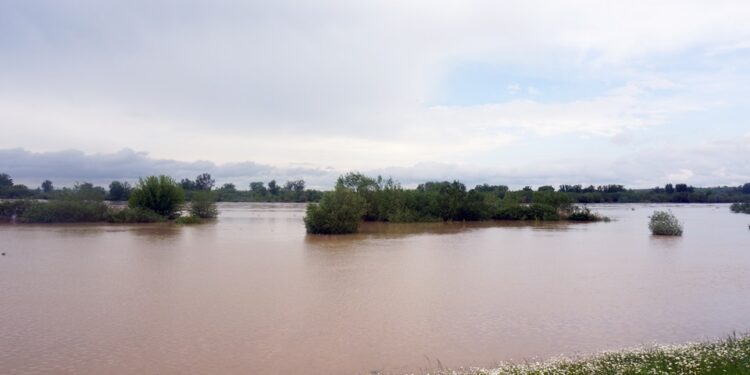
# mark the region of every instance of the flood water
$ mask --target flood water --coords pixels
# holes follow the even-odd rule
[[[726,205],[668,205],[685,226],[682,238],[653,238],[647,228],[648,215],[667,206],[645,205],[591,206],[614,220],[608,223],[501,224],[497,223],[367,224],[358,235],[332,237],[306,236],[302,221],[304,206],[289,204],[222,204],[218,221],[198,226],[154,225],[0,225],[0,279],[0,374],[190,374],[356,374],[413,372],[436,367],[490,366],[497,361],[529,359],[621,348],[650,343],[677,343],[750,331],[750,215],[732,214]]]

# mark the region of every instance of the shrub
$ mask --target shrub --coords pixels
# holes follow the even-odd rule
[[[6,201],[0,202],[0,221],[9,221],[13,220],[18,217],[29,207],[34,203],[28,200],[17,200],[15,201]]]
[[[572,221],[590,222],[603,221],[611,221],[608,217],[593,213],[588,208],[584,207],[574,207],[567,216],[566,219]]]
[[[167,219],[153,211],[141,208],[133,208],[125,207],[127,208],[118,209],[110,208],[108,212],[107,221],[114,223],[144,223],[161,222]]]
[[[218,214],[215,201],[215,195],[209,191],[197,191],[192,194],[192,197],[190,207],[190,212],[192,216],[207,219],[216,218]]]
[[[187,225],[194,224],[199,224],[203,222],[203,220],[199,217],[194,216],[190,215],[191,216],[181,216],[175,219],[174,223],[179,224]]]
[[[325,192],[319,204],[312,204],[308,205],[304,220],[307,232],[313,234],[337,234],[354,233],[358,231],[360,223],[365,212],[365,201],[356,193],[348,189],[341,184],[338,184],[333,192]]]
[[[98,222],[105,221],[108,215],[108,207],[104,202],[89,201],[63,200],[53,200],[48,202],[32,202],[18,217],[18,221],[29,223],[63,223],[86,222]]]
[[[750,202],[736,202],[738,203],[733,203],[730,207],[731,211],[737,213],[743,213],[750,214]]]
[[[139,208],[151,210],[162,216],[169,218],[173,218],[177,217],[184,201],[184,193],[181,187],[170,177],[163,175],[159,176],[151,176],[144,179],[140,179],[138,184],[132,191],[129,200],[129,208]]]
[[[683,231],[682,225],[671,212],[663,211],[655,211],[650,217],[649,228],[654,235],[681,236]]]
[[[502,207],[496,211],[492,218],[498,220],[559,220],[559,216],[554,207],[546,205],[540,204],[523,205],[519,204],[513,204]]]

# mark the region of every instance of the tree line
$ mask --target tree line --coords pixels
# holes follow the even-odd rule
[[[177,185],[184,191],[187,200],[191,200],[195,192],[212,191],[217,201],[240,202],[301,202],[318,201],[323,192],[312,189],[306,189],[304,180],[291,180],[282,185],[278,184],[275,180],[271,180],[267,184],[261,181],[251,182],[246,190],[237,189],[235,184],[227,183],[219,187],[215,187],[215,181],[209,173],[202,173],[194,179],[183,178]],[[134,188],[126,181],[113,180],[107,188],[96,186],[89,182],[77,183],[72,187],[56,188],[51,180],[45,180],[36,188],[30,188],[23,184],[15,184],[11,176],[5,173],[0,173],[0,199],[56,199],[71,195],[86,196],[93,200],[128,201]]]

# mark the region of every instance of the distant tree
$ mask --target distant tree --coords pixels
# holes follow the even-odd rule
[[[0,192],[4,190],[6,190],[10,189],[13,185],[13,180],[9,175],[5,173],[1,173],[0,176]]]
[[[225,183],[220,189],[226,192],[236,192],[236,186],[232,183]]]
[[[43,192],[45,193],[49,193],[53,191],[54,189],[52,181],[48,180],[46,180],[42,182],[41,187]]]
[[[750,194],[750,183],[745,183],[741,188],[742,193],[745,194]]]
[[[275,180],[271,180],[268,184],[268,190],[271,195],[278,195],[280,188],[277,184]]]
[[[669,184],[666,184],[664,189],[667,194],[670,194],[674,193],[675,190],[673,185],[671,183],[667,183]]]
[[[132,189],[129,183],[124,181],[112,181],[109,186],[109,193],[108,198],[112,201],[124,201],[129,199],[130,193]]]
[[[196,190],[196,183],[193,181],[189,179],[185,178],[183,178],[180,182],[179,184],[183,190],[187,191]]]
[[[305,185],[305,181],[303,180],[294,180],[292,181],[287,181],[285,185],[285,189],[289,191],[297,192],[301,192],[304,191]]]
[[[5,191],[4,195],[9,198],[19,199],[22,198],[29,198],[35,193],[25,185],[21,184],[15,184]]]
[[[529,186],[525,186],[522,190],[522,191],[529,192],[533,191],[533,189]]]
[[[553,192],[555,191],[554,187],[547,185],[545,186],[540,186],[537,191],[544,192],[544,191]]]
[[[178,217],[184,200],[184,193],[181,187],[169,176],[162,175],[160,176],[150,176],[146,178],[142,178],[132,191],[129,201],[129,207],[134,208],[139,208],[151,210],[163,216],[170,218]]]
[[[264,195],[268,192],[263,182],[251,182],[250,185],[250,189],[252,193],[259,195]]]
[[[204,173],[196,177],[195,184],[195,188],[198,190],[211,190],[215,184],[215,180],[213,179],[209,173]]]
[[[691,192],[695,189],[691,186],[689,186],[685,184],[676,184],[674,188],[674,191],[679,193],[680,192]]]
[[[72,198],[77,200],[94,201],[102,201],[106,197],[106,193],[105,189],[99,186],[94,186],[92,183],[86,182],[82,183],[76,183],[72,191],[73,195],[65,197],[68,198]]]

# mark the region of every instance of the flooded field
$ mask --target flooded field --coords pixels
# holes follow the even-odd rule
[[[613,222],[521,224],[493,223],[365,224],[360,234],[335,237],[306,236],[302,220],[305,206],[288,204],[222,204],[218,221],[202,225],[0,225],[0,297],[0,374],[170,374],[174,373],[337,374],[402,373],[437,367],[490,366],[497,361],[529,359],[654,343],[678,343],[750,331],[750,215],[732,214],[726,205],[591,205]],[[684,224],[685,234],[677,238],[655,238],[647,231],[648,216],[656,209],[671,209]]]

